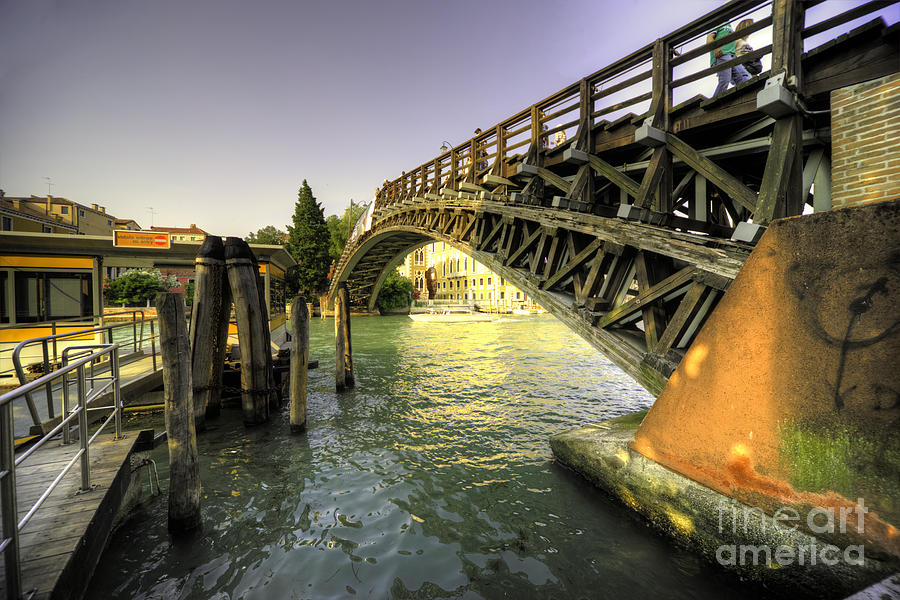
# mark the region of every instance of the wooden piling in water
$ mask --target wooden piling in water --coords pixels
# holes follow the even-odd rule
[[[257,290],[261,319],[262,319],[261,330],[264,339],[263,343],[266,350],[264,354],[265,364],[265,370],[267,375],[268,399],[270,411],[278,410],[282,407],[280,390],[275,383],[273,357],[271,341],[271,334],[268,308],[268,304],[265,297],[265,285],[263,277],[259,273],[258,264],[251,251],[254,261],[254,271],[257,275]]]
[[[265,422],[268,418],[268,400],[270,392],[270,377],[266,370],[267,364],[271,366],[271,349],[267,340],[268,324],[265,319],[260,302],[260,295],[257,289],[257,269],[255,257],[245,241],[236,237],[227,237],[225,244],[225,258],[227,275],[234,303],[241,357],[241,371],[242,405],[245,424],[250,425]]]
[[[191,365],[195,428],[199,431],[205,430],[205,419],[217,417],[220,411],[222,378],[227,340],[227,332],[231,301],[231,293],[226,274],[224,246],[219,236],[206,236],[195,261],[195,289],[190,327]]]
[[[173,533],[190,531],[201,525],[200,497],[201,489],[195,424],[191,388],[191,367],[189,343],[182,295],[163,292],[156,295],[156,305],[160,326],[160,345],[163,369],[165,420],[169,453],[170,473],[168,517],[168,528]]]
[[[309,355],[309,313],[307,303],[301,298],[297,298],[292,302],[291,317],[291,335],[290,380],[290,423],[291,431],[297,433],[305,431],[307,416],[307,382]]]
[[[336,364],[335,370],[336,384],[336,390],[341,391],[355,387],[355,382],[353,372],[352,349],[350,323],[349,304],[349,294],[345,285],[341,285],[335,295],[335,308],[334,312],[335,322]]]

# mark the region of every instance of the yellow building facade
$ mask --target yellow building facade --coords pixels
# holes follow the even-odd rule
[[[4,197],[2,204],[4,208],[3,212],[10,218],[3,221],[3,231],[14,231],[56,233],[76,233],[84,235],[110,236],[115,226],[116,217],[106,213],[105,207],[94,204],[90,207],[62,198],[49,195],[45,197],[40,196],[20,197]],[[34,216],[41,218],[44,222],[35,221]],[[16,214],[11,214],[13,210]],[[48,226],[53,230],[48,230]]]
[[[434,242],[409,254],[399,269],[402,275],[412,280],[415,289],[420,290],[420,300],[428,299],[426,279],[425,273],[429,268],[434,267],[436,286],[434,300],[475,306],[482,311],[507,313],[515,309],[540,309],[538,305],[521,290],[512,285],[502,277],[464,253],[443,242]]]

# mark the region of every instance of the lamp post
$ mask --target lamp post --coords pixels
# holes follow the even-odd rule
[[[442,153],[445,153],[453,147],[450,143],[443,139],[441,148],[440,149]]]

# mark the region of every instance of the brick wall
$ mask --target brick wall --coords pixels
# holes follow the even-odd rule
[[[832,140],[832,203],[835,208],[881,201],[900,197],[900,74],[894,74],[834,91],[831,94]]]

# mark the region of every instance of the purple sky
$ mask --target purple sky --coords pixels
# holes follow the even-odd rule
[[[477,127],[486,128],[723,3],[694,0],[568,1],[372,1],[98,0],[81,2],[0,0],[0,186],[9,196],[46,195],[50,176],[52,193],[84,204],[99,203],[116,217],[133,218],[143,226],[158,225],[185,226],[192,223],[220,235],[242,235],[271,223],[281,228],[290,220],[299,183],[306,178],[327,214],[340,213],[350,200],[368,202],[378,184],[437,155],[443,139],[459,145]]]

